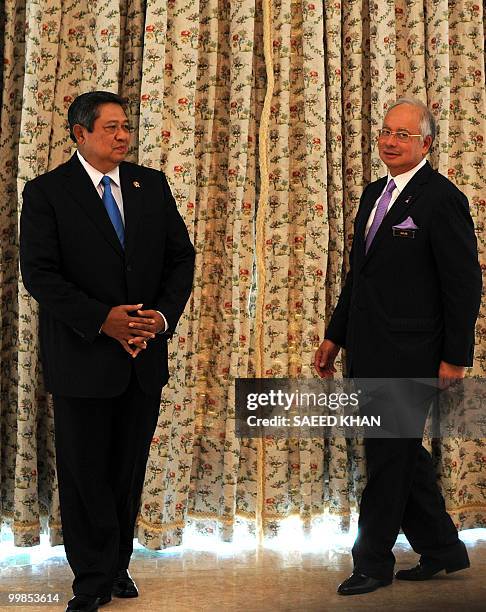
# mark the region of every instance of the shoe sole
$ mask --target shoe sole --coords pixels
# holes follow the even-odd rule
[[[341,592],[341,591],[336,592],[340,595],[347,596],[349,596],[363,594],[376,591],[380,588],[388,586],[392,584],[392,581],[388,582],[386,582],[373,589],[363,589],[351,591],[346,592],[346,591]]]
[[[108,597],[103,597],[99,598],[99,604],[97,605],[101,606],[105,605],[111,602],[112,600],[111,596],[106,596]]]
[[[445,568],[446,574],[448,574],[467,569],[470,567],[470,563],[466,564],[468,565],[462,566],[455,566],[447,568],[448,567]]]
[[[432,579],[443,570],[440,570],[440,571],[430,576],[424,577],[407,577],[395,576],[396,581],[397,580],[404,581],[409,581],[414,582],[431,580]]]
[[[410,581],[425,581],[430,580],[442,572],[445,571],[446,574],[448,574],[467,569],[471,566],[469,565],[466,566],[443,568],[427,576],[421,577],[411,577],[399,576],[395,575],[395,579],[399,580]]]

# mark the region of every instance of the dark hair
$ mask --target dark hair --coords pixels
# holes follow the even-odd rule
[[[105,91],[94,91],[82,94],[76,97],[69,107],[68,112],[68,120],[71,140],[76,141],[73,131],[74,125],[78,124],[86,128],[89,132],[93,131],[95,121],[99,115],[99,107],[104,104],[109,103],[119,104],[124,110],[126,105],[126,100],[120,96],[114,93]]]

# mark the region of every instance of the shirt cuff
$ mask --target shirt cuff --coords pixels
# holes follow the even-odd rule
[[[164,322],[165,327],[164,328],[164,329],[157,333],[161,334],[166,332],[167,330],[168,332],[168,324],[166,319],[162,312],[158,311],[155,312],[158,312],[160,314]]]

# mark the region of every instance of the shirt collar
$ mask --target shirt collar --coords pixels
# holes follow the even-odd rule
[[[99,185],[103,176],[107,176],[120,188],[120,181],[119,166],[117,166],[106,174],[104,174],[95,168],[85,160],[78,150],[77,153],[79,160],[88,174],[93,183],[96,189]]]
[[[412,178],[428,161],[424,158],[420,163],[410,170],[406,172],[393,177],[388,172],[387,182],[387,186],[392,177],[394,181],[399,193],[401,193],[407,184]]]

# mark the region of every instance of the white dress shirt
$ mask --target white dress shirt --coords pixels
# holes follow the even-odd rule
[[[387,180],[384,188],[377,199],[368,219],[365,230],[365,239],[373,222],[376,212],[379,200],[380,200],[390,180],[393,178],[396,186],[392,193],[391,199],[387,209],[387,213],[413,176],[425,165],[427,160],[424,158],[420,163],[410,170],[402,174],[392,177],[390,173],[388,172]]]
[[[124,226],[125,223],[123,204],[123,200],[120,181],[119,166],[104,174],[95,168],[85,160],[83,156],[77,151],[78,158],[94,185],[102,200],[104,189],[101,181],[104,176],[108,176],[111,180],[111,188],[112,194],[119,209]],[[157,311],[161,316],[164,322],[164,330],[158,333],[162,333],[168,330],[168,324],[164,315],[159,311]]]
[[[104,176],[108,176],[111,180],[111,190],[120,212],[123,223],[125,225],[123,202],[120,181],[119,170],[119,166],[104,174],[95,168],[84,159],[81,154],[77,151],[78,158],[88,174],[101,198],[103,197],[104,188],[101,181]]]

